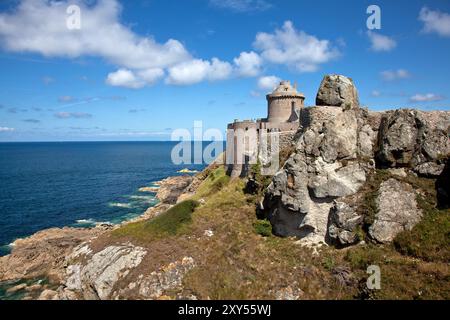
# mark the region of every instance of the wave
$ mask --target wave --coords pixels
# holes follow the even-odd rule
[[[75,221],[77,222],[75,223],[80,224],[94,224],[97,222],[93,219],[80,219]]]
[[[130,196],[130,199],[137,200],[146,201],[144,202],[149,202],[154,200],[156,199],[152,196],[143,196],[137,195],[134,195]]]
[[[108,206],[112,207],[125,208],[129,209],[132,208],[132,204],[128,203],[121,203],[117,202],[113,202],[108,204],[110,205]]]

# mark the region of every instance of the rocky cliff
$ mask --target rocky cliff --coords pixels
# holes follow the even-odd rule
[[[305,243],[335,243],[347,245],[363,240],[357,233],[365,226],[371,239],[381,242],[390,242],[401,230],[410,230],[420,219],[421,213],[416,204],[416,195],[419,190],[413,190],[412,186],[401,180],[409,176],[439,177],[443,172],[450,150],[449,130],[450,126],[450,112],[426,112],[410,109],[406,109],[384,112],[371,112],[359,106],[357,91],[351,80],[343,76],[331,75],[324,78],[317,96],[318,106],[303,109],[301,115],[301,128],[295,150],[283,167],[274,177],[265,195],[262,208],[270,220],[277,235],[298,237]],[[368,213],[357,209],[364,205],[366,186],[379,169],[385,169],[393,174],[392,178],[378,185],[375,211],[372,223],[364,226]]]

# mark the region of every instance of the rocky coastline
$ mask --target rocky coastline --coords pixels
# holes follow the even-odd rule
[[[186,174],[166,178],[154,183],[152,187],[140,187],[141,192],[152,192],[159,201],[156,205],[150,207],[140,216],[117,225],[105,223],[99,223],[90,228],[67,227],[44,229],[28,237],[18,239],[11,244],[12,249],[10,254],[0,258],[0,285],[5,286],[5,294],[13,295],[26,300],[30,299],[77,298],[69,295],[65,297],[57,294],[51,289],[57,289],[59,284],[64,282],[68,265],[68,257],[78,254],[77,248],[83,244],[89,243],[106,233],[125,225],[154,218],[174,205],[179,197],[185,192],[189,193],[188,188],[193,182],[198,183],[198,177]]]

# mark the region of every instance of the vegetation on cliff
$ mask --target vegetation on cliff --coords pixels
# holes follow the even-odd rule
[[[400,233],[392,244],[381,245],[369,242],[340,250],[330,247],[310,248],[299,245],[295,238],[280,238],[272,235],[266,220],[258,220],[255,211],[258,198],[244,192],[245,182],[240,179],[228,180],[222,167],[210,171],[195,195],[195,201],[202,199],[202,205],[195,207],[189,223],[182,233],[170,233],[171,251],[175,246],[184,248],[198,265],[188,272],[183,280],[183,292],[192,294],[201,299],[268,299],[279,298],[326,299],[450,299],[448,242],[449,228],[449,211],[435,209],[435,192],[432,187],[435,180],[407,176],[407,180],[420,190],[419,203],[425,217],[413,230]],[[374,264],[381,267],[381,290],[367,290],[365,282],[367,278],[367,267]],[[367,200],[374,195],[375,187],[390,177],[389,171],[380,170],[368,182],[363,199]],[[167,242],[153,237],[151,246],[159,244],[168,249]],[[114,233],[130,235],[130,226],[125,226]],[[178,206],[187,206],[185,201],[163,215],[177,214]],[[211,230],[214,236],[204,237],[205,230]],[[135,234],[140,239],[141,230]]]

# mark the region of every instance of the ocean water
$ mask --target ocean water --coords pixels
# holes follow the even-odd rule
[[[67,226],[90,227],[99,222],[119,223],[142,214],[147,208],[157,203],[154,193],[139,192],[138,189],[170,176],[177,175],[179,170],[186,168],[193,170],[202,170],[206,165],[174,165],[171,160],[171,151],[176,142],[67,142],[62,143],[0,143],[0,255],[8,254],[10,248],[9,244],[18,238],[24,237],[46,228]]]

